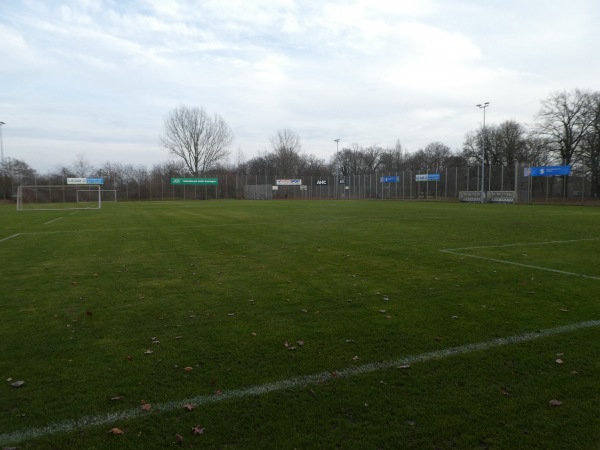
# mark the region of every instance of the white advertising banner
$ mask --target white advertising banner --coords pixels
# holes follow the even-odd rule
[[[281,186],[300,186],[302,183],[301,179],[276,179],[276,185]]]

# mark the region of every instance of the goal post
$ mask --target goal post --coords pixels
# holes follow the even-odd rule
[[[48,210],[71,210],[94,209],[100,209],[102,204],[101,191],[101,185],[47,185],[43,186],[37,185],[35,186],[19,186],[17,194],[17,211]]]

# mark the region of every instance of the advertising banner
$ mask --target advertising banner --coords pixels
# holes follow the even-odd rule
[[[383,183],[389,183],[398,182],[400,181],[400,177],[398,176],[383,176],[380,178],[380,182]]]
[[[218,178],[171,178],[171,185],[218,185]]]
[[[441,177],[440,174],[420,174],[416,175],[416,180],[417,182],[428,181],[440,181]]]
[[[281,186],[299,186],[302,184],[301,179],[276,179],[276,185]]]
[[[562,176],[571,174],[571,165],[563,165],[561,166],[553,166],[533,167],[524,169],[524,176]]]
[[[102,178],[67,178],[67,184],[86,185],[103,185],[104,183],[104,179]]]

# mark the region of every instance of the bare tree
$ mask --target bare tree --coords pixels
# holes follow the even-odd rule
[[[582,153],[583,165],[586,169],[586,173],[591,177],[591,191],[592,197],[597,198],[600,194],[600,92],[595,92],[591,95],[587,115],[590,126],[582,142]]]
[[[72,171],[76,177],[87,177],[92,175],[95,169],[91,163],[87,159],[84,154],[76,154],[75,158],[71,167]]]
[[[553,149],[561,159],[562,164],[569,165],[578,150],[591,124],[587,113],[592,95],[588,92],[577,89],[570,92],[556,92],[543,101],[538,117],[540,121],[537,128],[540,135],[549,139],[553,145]]]
[[[233,132],[223,118],[218,115],[209,116],[203,108],[180,105],[170,112],[164,120],[165,133],[161,140],[162,145],[172,154],[182,159],[192,175],[196,177],[215,167],[218,163],[227,158],[228,154],[227,147],[233,142]]]
[[[271,138],[270,141],[272,147],[275,166],[277,172],[277,176],[294,176],[298,175],[301,159],[301,143],[299,135],[291,130],[287,129],[278,131],[276,135]]]

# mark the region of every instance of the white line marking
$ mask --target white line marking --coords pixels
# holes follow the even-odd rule
[[[202,395],[182,400],[152,405],[154,413],[161,412],[168,412],[182,409],[184,404],[206,405],[228,400],[253,396],[330,381],[339,378],[344,378],[407,365],[441,359],[504,346],[529,341],[582,329],[600,326],[600,320],[592,320],[524,334],[502,338],[435,351],[382,362],[377,362],[334,372],[326,372],[305,376],[301,376],[276,382],[223,392],[221,395]],[[32,428],[0,434],[0,445],[19,443],[23,441],[60,433],[67,433],[95,426],[105,426],[116,422],[135,419],[152,413],[144,412],[140,408],[136,408],[102,415],[84,417],[77,419],[67,420],[39,428]]]
[[[499,263],[513,265],[523,267],[532,268],[538,270],[548,271],[565,275],[574,276],[587,279],[600,280],[600,277],[593,276],[582,274],[563,271],[556,269],[549,268],[510,261],[506,260],[501,260],[493,258],[485,257],[463,253],[450,251],[451,250],[441,250],[442,252],[473,258],[485,260]]]
[[[2,239],[0,239],[0,243],[11,239],[16,237],[20,235],[21,235],[21,233],[17,233],[17,234],[12,235]]]
[[[455,252],[467,250],[482,249],[503,248],[507,247],[528,246],[533,246],[554,244],[573,243],[589,241],[595,241],[600,239],[600,238],[584,238],[586,239],[564,240],[550,241],[532,242],[520,243],[504,244],[488,246],[479,246],[445,249],[440,251],[447,252]]]
[[[44,225],[52,223],[59,220],[63,219],[63,217],[59,217],[59,218],[54,219],[45,223],[44,224]]]
[[[568,240],[556,241],[548,241],[533,243],[519,243],[488,246],[480,246],[446,249],[439,250],[442,252],[467,257],[505,264],[529,268],[583,278],[587,279],[600,280],[600,277],[565,271],[540,266],[525,264],[507,260],[503,260],[464,253],[463,251],[482,249],[502,248],[524,246],[533,246],[553,244],[574,243],[588,241],[596,241],[600,238],[591,238],[587,239]]]

